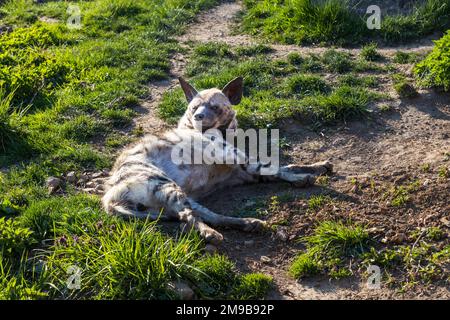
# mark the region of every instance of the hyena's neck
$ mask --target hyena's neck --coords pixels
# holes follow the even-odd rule
[[[230,121],[222,125],[220,125],[217,129],[221,131],[222,134],[225,138],[226,132],[226,130],[234,130],[238,128],[238,125],[237,120],[234,116]]]

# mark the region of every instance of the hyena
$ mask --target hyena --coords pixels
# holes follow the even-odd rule
[[[191,228],[195,228],[207,242],[218,243],[223,240],[223,236],[211,227],[226,227],[235,228],[245,231],[261,230],[265,225],[264,221],[252,218],[241,218],[226,216],[215,213],[201,205],[196,201],[221,188],[228,188],[238,185],[263,181],[287,181],[297,186],[303,187],[313,184],[317,176],[332,172],[332,165],[327,161],[307,166],[290,165],[282,167],[273,175],[262,175],[261,170],[265,165],[260,163],[226,164],[175,164],[171,157],[173,148],[187,137],[194,137],[202,139],[203,132],[211,128],[222,130],[237,128],[236,112],[231,107],[240,103],[243,92],[243,78],[239,77],[228,83],[222,90],[214,88],[199,92],[181,77],[179,81],[188,102],[187,110],[179,122],[178,127],[159,136],[147,135],[137,144],[126,149],[118,158],[105,185],[105,193],[102,200],[105,210],[112,214],[151,219],[175,219],[185,223]]]

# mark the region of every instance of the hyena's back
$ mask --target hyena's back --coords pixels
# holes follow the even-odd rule
[[[170,193],[174,193],[174,200],[180,191],[194,199],[202,197],[221,187],[224,181],[235,179],[239,180],[248,178],[239,165],[175,164],[172,158],[172,151],[176,146],[191,141],[185,137],[202,140],[206,143],[201,145],[203,155],[203,147],[209,143],[202,134],[192,130],[175,129],[159,137],[150,135],[145,137],[136,145],[123,152],[114,165],[111,176],[106,185],[106,192],[103,198],[103,204],[106,210],[111,213],[136,215],[136,211],[142,211],[159,212],[162,206],[169,211],[174,209],[170,200]]]

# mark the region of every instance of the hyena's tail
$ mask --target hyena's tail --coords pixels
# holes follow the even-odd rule
[[[106,192],[102,198],[102,203],[105,211],[112,215],[116,215],[126,217],[134,217],[138,218],[155,220],[159,219],[161,215],[159,214],[144,212],[136,210],[132,204],[127,197],[129,193],[129,189],[126,185],[122,184],[118,184],[113,186]]]

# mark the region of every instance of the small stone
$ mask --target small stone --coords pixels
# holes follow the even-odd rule
[[[97,193],[95,189],[93,188],[83,188],[82,191],[89,194],[95,194]]]
[[[72,183],[76,182],[77,179],[76,174],[74,171],[70,171],[72,172],[67,173],[66,177],[66,181],[70,183]]]
[[[289,237],[287,233],[285,228],[279,227],[276,232],[275,237],[279,240],[285,242],[289,239]]]
[[[426,179],[425,181],[424,179],[423,186],[427,187],[425,186],[428,186],[431,182],[431,180],[430,179]]]
[[[254,240],[247,240],[249,241],[244,241],[244,245],[247,246],[253,246],[254,244]]]
[[[102,171],[104,176],[109,176],[110,174],[110,170],[106,169],[103,169]]]
[[[99,171],[101,172],[97,172],[92,175],[92,178],[95,178],[93,179],[101,177],[104,175],[103,172]]]
[[[86,182],[89,178],[89,176],[83,173],[83,174],[80,175],[78,182],[81,184]]]
[[[62,181],[61,179],[54,177],[49,177],[46,181],[47,186],[50,187],[57,187],[61,185]]]
[[[271,258],[270,258],[267,256],[261,256],[260,260],[265,263],[268,263],[272,261]]]
[[[205,252],[211,255],[212,255],[218,252],[218,248],[216,246],[209,244],[207,244],[204,249]]]
[[[96,186],[95,182],[91,181],[87,182],[85,185],[87,186],[85,187],[91,188],[95,188]]]
[[[55,192],[62,184],[62,180],[58,178],[54,177],[50,177],[46,180],[46,184],[48,188],[49,194],[51,194]]]
[[[176,281],[178,282],[173,282],[169,283],[169,288],[170,288],[178,294],[181,300],[192,300],[195,298],[195,294],[193,290],[189,287],[189,285],[184,282],[180,281]]]

